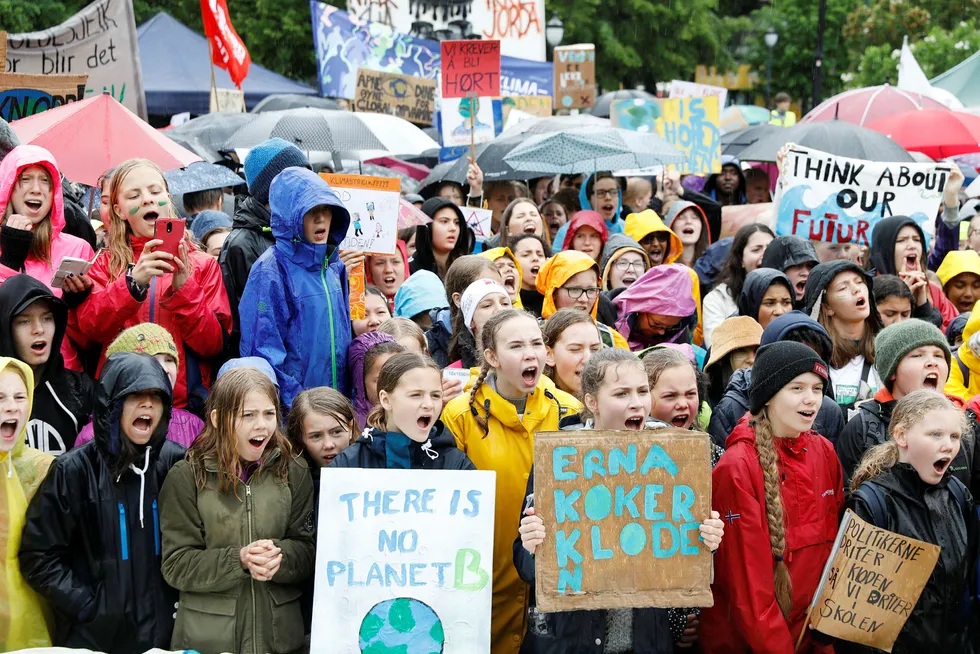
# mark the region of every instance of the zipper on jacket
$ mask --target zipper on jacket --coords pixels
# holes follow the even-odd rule
[[[250,573],[250,587],[252,603],[252,635],[253,639],[252,644],[252,648],[253,654],[256,652],[257,642],[257,629],[256,624],[257,620],[256,603],[254,581]],[[248,537],[248,544],[254,543],[252,531],[252,502],[250,486],[247,482],[245,485],[246,495],[246,506]]]
[[[330,328],[331,350],[334,354],[331,357],[331,367],[333,388],[337,388],[336,352],[335,331],[332,310],[332,303],[328,286],[325,277],[325,273],[329,259],[324,259],[321,269],[320,277],[327,301],[328,307],[328,319]]]
[[[154,527],[154,534],[155,552],[156,556],[160,556],[161,550],[161,540],[159,519],[158,506],[156,498],[152,503],[152,508]]]
[[[129,559],[128,533],[125,508],[122,502],[118,502],[118,506],[120,529],[121,558],[124,562]]]

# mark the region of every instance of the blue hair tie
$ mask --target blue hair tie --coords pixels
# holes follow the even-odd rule
[[[775,559],[777,563],[779,562],[783,562],[784,559],[783,556],[776,556]]]

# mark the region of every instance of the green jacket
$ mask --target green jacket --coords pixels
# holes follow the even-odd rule
[[[167,583],[181,592],[172,642],[174,650],[193,649],[205,654],[232,652],[240,654],[286,653],[302,649],[304,642],[304,625],[301,609],[302,582],[313,573],[314,559],[313,485],[307,465],[298,457],[289,462],[288,485],[281,485],[264,466],[254,473],[248,483],[238,482],[237,493],[219,493],[216,462],[206,460],[207,477],[204,490],[197,490],[192,464],[185,460],[173,466],[159,495],[163,556],[162,573]],[[259,539],[272,539],[282,553],[282,564],[271,582],[254,581],[240,563],[239,549]],[[273,452],[264,465],[275,461],[280,452]]]

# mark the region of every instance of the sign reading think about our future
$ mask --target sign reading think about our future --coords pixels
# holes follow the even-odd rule
[[[495,495],[495,472],[487,471],[334,469],[321,478],[313,617],[311,651],[350,654],[365,652],[454,652],[478,654],[489,653]]]
[[[881,220],[896,214],[909,216],[928,234],[933,233],[933,224],[950,172],[949,164],[923,163],[885,163],[846,158],[792,144],[781,166],[777,195],[776,229],[778,235],[795,235],[805,239],[834,243],[853,243],[870,247],[873,227]]]
[[[462,41],[442,41],[441,46],[441,78],[442,82],[441,93],[443,99],[465,97],[471,95],[496,97],[500,96],[501,66],[500,42],[495,40],[466,40]]]
[[[710,515],[711,473],[708,435],[686,430],[668,428],[635,432],[598,431],[537,433],[535,440],[535,510],[544,520],[547,539],[535,556],[537,608],[543,612],[621,608],[711,606],[713,601],[710,589],[712,556],[699,540],[699,524]]]
[[[885,530],[863,521],[849,509],[841,523],[834,547],[822,574],[821,581],[809,610],[811,624],[814,629],[835,637],[890,652],[895,641],[909,617],[938,560],[940,547]]]

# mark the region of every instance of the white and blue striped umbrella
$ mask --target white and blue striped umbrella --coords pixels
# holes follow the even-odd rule
[[[531,171],[547,174],[582,174],[605,170],[633,169],[687,162],[687,156],[658,135],[610,127],[584,127],[560,132],[532,136],[505,156],[504,161],[516,171]]]

